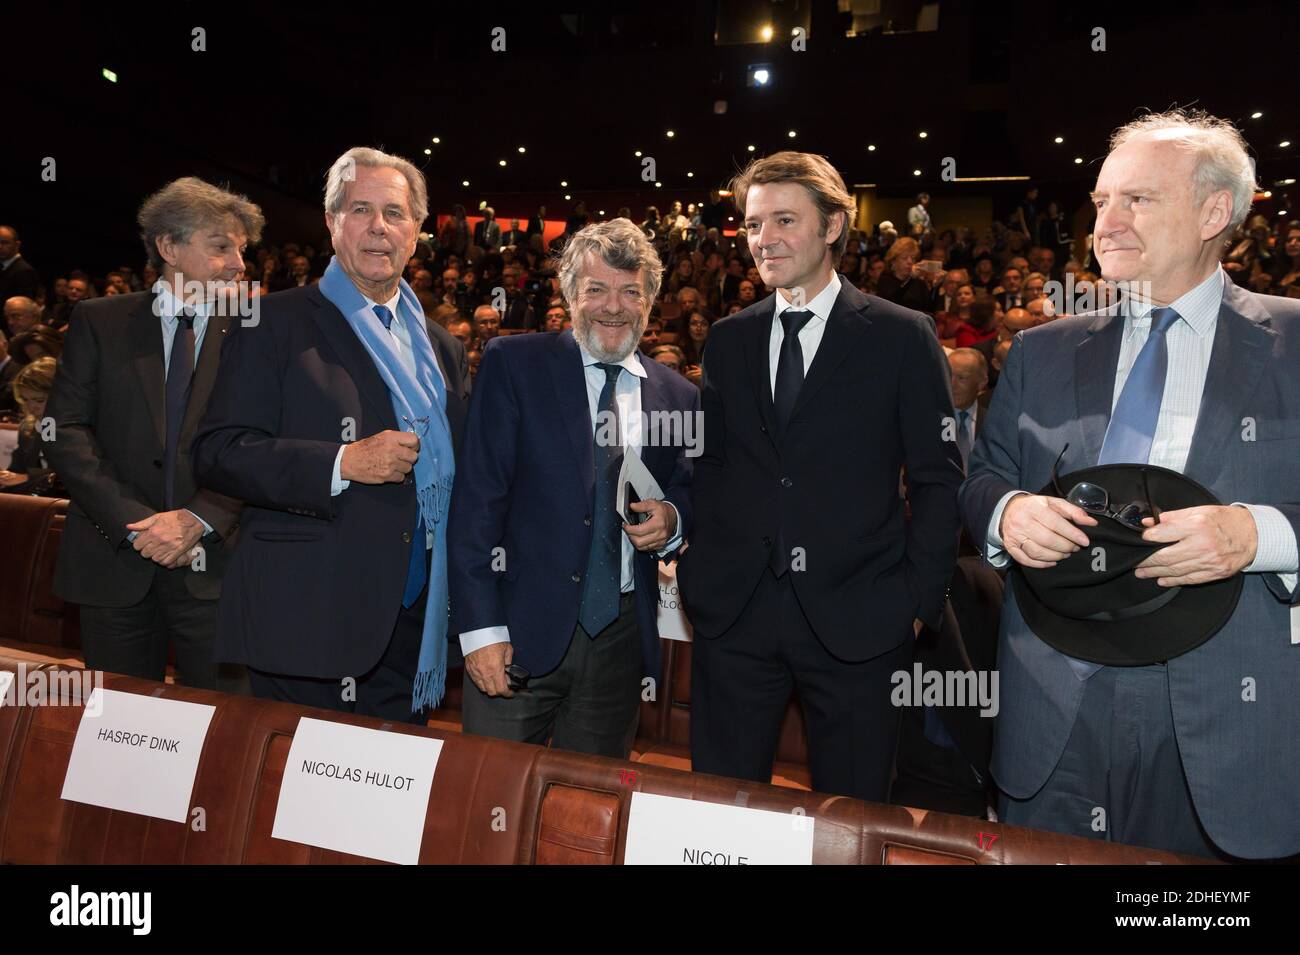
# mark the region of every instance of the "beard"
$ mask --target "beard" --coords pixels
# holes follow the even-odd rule
[[[602,313],[598,319],[607,321],[630,319],[625,326],[624,338],[619,339],[614,347],[608,348],[603,345],[594,326],[597,319],[579,310],[575,314],[572,328],[574,336],[587,352],[599,361],[609,363],[618,363],[622,361],[637,348],[648,321],[648,315],[631,315],[625,312],[612,316]]]

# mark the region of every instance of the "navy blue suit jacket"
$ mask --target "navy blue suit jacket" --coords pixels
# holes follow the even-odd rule
[[[1230,854],[1251,859],[1300,853],[1300,645],[1291,642],[1291,609],[1300,605],[1300,588],[1289,594],[1276,573],[1250,573],[1232,618],[1210,641],[1167,663],[1170,701],[1180,757],[1199,820],[1214,843]],[[1060,319],[1016,335],[974,450],[959,498],[966,529],[984,553],[989,522],[998,500],[1013,488],[1036,492],[1048,483],[1055,458],[1068,442],[1061,474],[1096,465],[1107,429],[1125,320],[1112,313]],[[1222,504],[1239,502],[1275,506],[1300,534],[1300,301],[1249,293],[1227,281],[1192,443],[1183,473],[1211,491]],[[1038,793],[1061,758],[1074,725],[1085,686],[1062,655],[1038,638],[1023,620],[1012,587],[1005,588],[997,662],[1000,675],[1000,711],[996,722],[992,772],[1000,788],[1017,799]],[[1253,700],[1244,697],[1247,678],[1254,689]]]
[[[258,324],[244,328],[235,322],[223,348],[221,369],[193,446],[194,469],[201,487],[238,489],[244,502],[240,538],[227,572],[217,623],[216,658],[279,674],[326,678],[363,675],[379,661],[389,643],[401,603],[417,510],[414,480],[373,485],[354,482],[338,496],[330,496],[333,463],[344,440],[360,440],[386,430],[406,430],[395,418],[390,394],[367,351],[339,310],[313,284],[262,298]],[[447,383],[447,412],[454,442],[463,430],[469,386],[464,346],[438,325],[428,326],[435,357]]]
[[[552,671],[562,660],[576,626],[591,542],[594,493],[593,428],[581,353],[571,331],[495,338],[485,348],[470,406],[466,438],[458,466],[449,527],[449,571],[453,634],[507,625],[515,661],[536,676]],[[690,493],[692,462],[681,442],[653,446],[647,439],[640,456],[680,515],[679,531],[687,535],[693,523]],[[699,390],[683,377],[652,360],[641,359],[648,376],[640,380],[643,416],[666,411],[693,413],[699,410]],[[657,678],[659,656],[657,559],[638,551],[634,561],[635,589],[646,673]],[[503,570],[493,570],[494,548],[505,561]]]

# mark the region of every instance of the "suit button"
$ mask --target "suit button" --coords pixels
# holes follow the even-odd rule
[[[404,480],[404,484],[409,485],[413,485],[414,481],[413,475],[408,474]]]
[[[163,465],[162,461],[157,459],[153,459],[152,463],[155,468],[161,469]]]
[[[583,520],[584,526],[588,527],[592,526],[592,520],[590,516],[586,516]]]
[[[780,482],[781,486],[785,488],[791,488],[793,481],[788,477],[781,477]]]
[[[770,548],[773,542],[771,537],[766,536],[762,538],[762,546]]]
[[[412,536],[410,532],[403,532],[401,536],[403,543],[410,543],[412,539]]]
[[[761,433],[767,434],[768,430],[766,426],[761,424],[760,429]]]
[[[575,573],[571,575],[571,581],[576,583],[580,582],[581,578],[581,574]]]

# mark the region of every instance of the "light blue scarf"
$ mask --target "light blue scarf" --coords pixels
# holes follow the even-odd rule
[[[399,428],[415,432],[421,438],[420,452],[414,467],[417,498],[424,527],[434,535],[422,639],[411,712],[437,706],[443,696],[446,678],[449,607],[446,526],[455,470],[454,451],[446,411],[445,384],[437,366],[421,307],[411,287],[399,279],[401,317],[409,331],[415,367],[414,377],[400,358],[395,341],[334,257],[318,285],[322,295],[339,309],[370,356],[389,391]]]

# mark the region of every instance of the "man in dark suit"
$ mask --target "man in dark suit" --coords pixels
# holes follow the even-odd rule
[[[0,306],[13,296],[24,296],[31,299],[40,299],[40,278],[38,272],[21,255],[22,243],[16,230],[10,225],[0,225]]]
[[[704,360],[704,449],[694,473],[695,528],[677,575],[693,627],[691,743],[694,770],[767,781],[785,706],[795,688],[803,705],[813,789],[878,801],[886,799],[900,713],[890,703],[891,675],[910,663],[913,637],[923,621],[937,628],[957,547],[956,492],[962,478],[945,360],[927,317],[861,293],[838,278],[833,268],[845,245],[854,207],[840,176],[823,156],[785,152],[753,162],[733,183],[762,280],[775,294],[712,327]],[[911,523],[899,495],[899,474],[906,466]]]
[[[1241,596],[1223,628],[1193,651],[1151,666],[1107,667],[1063,655],[1027,626],[1010,586],[1004,594],[998,654],[1001,696],[991,769],[1004,797],[998,815],[1007,822],[1087,837],[1209,856],[1276,858],[1300,853],[1300,693],[1297,533],[1300,524],[1300,302],[1244,292],[1218,266],[1224,240],[1246,216],[1255,187],[1252,163],[1240,134],[1225,120],[1176,112],[1139,118],[1116,133],[1093,192],[1096,245],[1106,279],[1133,285],[1125,300],[1099,313],[1055,320],[1015,335],[961,494],[964,523],[991,565],[1048,568],[1089,542],[1098,520],[1063,498],[1041,495],[1058,459],[1060,475],[1099,464],[1149,464],[1179,471],[1208,489],[1222,505],[1163,510],[1156,525],[1147,517],[1144,539],[1164,544],[1133,571],[1163,587],[1191,586],[1243,574]]]
[[[477,374],[462,468],[453,503],[451,534],[453,629],[459,633],[467,671],[463,709],[465,731],[625,759],[635,734],[644,678],[659,680],[657,557],[675,551],[690,526],[691,437],[697,435],[698,389],[655,362],[642,360],[635,350],[661,282],[662,266],[651,242],[627,219],[618,219],[584,228],[572,236],[559,265],[560,282],[575,317],[572,332],[492,339]],[[618,474],[625,454],[636,453],[664,492],[663,499],[634,502],[630,510],[648,517],[641,523],[625,525],[615,510]]]
[[[528,236],[526,232],[520,229],[520,224],[518,219],[511,219],[511,229],[506,232],[503,237],[501,243],[502,247],[521,247],[526,245]]]
[[[526,231],[526,236],[531,239],[532,235],[544,235],[546,208],[545,206],[539,206],[537,211],[528,221]]]
[[[484,218],[474,226],[474,244],[489,252],[498,251],[501,246],[501,228],[499,223],[495,221],[495,213],[493,207],[484,207]]]
[[[196,472],[204,485],[246,500],[240,546],[233,557],[219,613],[217,646],[221,658],[246,663],[255,695],[325,708],[414,721],[440,696],[446,668],[445,507],[449,501],[454,445],[465,416],[467,369],[464,347],[437,325],[428,327],[414,294],[401,277],[428,209],[424,176],[406,160],[359,146],[339,156],[327,176],[326,217],[336,255],[319,283],[262,298],[260,319],[232,333],[220,376],[194,446]]]
[[[138,217],[149,260],[161,277],[152,290],[83,301],[74,310],[46,411],[54,421],[54,438],[46,443],[46,457],[69,491],[71,499],[54,577],[54,593],[80,606],[81,639],[87,667],[162,681],[170,643],[175,647],[178,681],[206,688],[237,689],[244,679],[237,670],[222,673],[213,654],[217,601],[241,505],[236,498],[197,486],[188,450],[221,364],[222,345],[234,322],[230,286],[242,270],[245,244],[258,239],[264,220],[257,205],[191,176],[170,183],[143,204]]]
[[[8,347],[8,341],[4,331],[0,328],[0,416],[16,417],[19,410],[16,398],[12,389],[13,381],[19,370],[19,365],[10,358]]]

